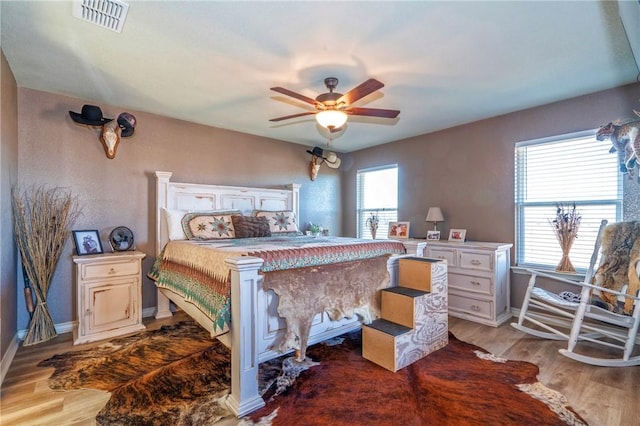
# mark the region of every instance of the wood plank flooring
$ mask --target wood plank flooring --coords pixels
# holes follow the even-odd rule
[[[569,359],[559,354],[558,349],[566,345],[562,342],[545,340],[525,335],[506,324],[494,328],[455,318],[450,318],[449,328],[458,339],[481,346],[490,352],[508,359],[528,361],[538,365],[540,369],[539,380],[547,386],[564,394],[573,408],[593,426],[640,426],[640,414],[638,410],[640,383],[640,367],[610,368],[588,366]],[[49,426],[68,425],[95,425],[95,416],[109,398],[108,393],[94,390],[55,392],[48,389],[47,380],[54,369],[35,367],[39,362],[56,354],[100,344],[105,342],[73,346],[70,332],[51,341],[30,347],[20,347],[0,389],[0,425],[45,425]],[[150,319],[144,320],[149,330],[165,324],[185,319],[184,314],[178,314],[171,319],[161,321]]]

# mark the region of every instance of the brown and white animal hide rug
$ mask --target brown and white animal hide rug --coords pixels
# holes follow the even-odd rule
[[[274,291],[279,296],[278,314],[287,320],[287,334],[279,349],[283,351],[293,348],[298,350],[297,361],[304,361],[308,339],[312,322],[315,315],[326,311],[332,321],[346,317],[350,318],[359,313],[366,324],[379,316],[378,290],[389,286],[389,274],[387,268],[388,255],[375,258],[288,270],[270,272],[265,274],[263,287]]]

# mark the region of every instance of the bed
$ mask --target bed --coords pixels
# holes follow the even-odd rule
[[[170,182],[171,172],[156,171],[156,247],[157,259],[150,275],[156,282],[158,294],[156,319],[172,316],[171,301],[231,349],[231,392],[226,404],[239,417],[265,405],[258,391],[258,365],[295,349],[298,360],[304,360],[306,346],[355,330],[377,315],[377,295],[380,288],[397,285],[398,258],[406,252],[401,242],[389,240],[365,240],[302,236],[288,228],[283,233],[261,238],[234,238],[184,241],[174,239],[176,214],[184,219],[189,213],[210,211],[230,213],[236,219],[240,216],[257,216],[256,212],[288,212],[299,218],[299,185],[292,184],[282,189],[255,188]],[[181,275],[204,277],[218,286],[227,283],[227,299],[218,300],[216,309],[210,309],[202,300],[207,299],[198,291],[178,288],[176,276]],[[167,275],[160,274],[161,263],[166,269]]]

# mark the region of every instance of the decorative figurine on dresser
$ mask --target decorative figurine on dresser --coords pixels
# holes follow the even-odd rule
[[[73,258],[75,265],[75,277],[77,289],[77,325],[74,329],[74,344],[80,344],[135,332],[146,329],[142,322],[142,269],[141,261],[147,254],[133,250],[133,234],[128,228],[118,227],[111,232],[109,243],[115,252],[104,254],[97,231],[74,231],[77,253]],[[87,238],[94,244],[90,247],[84,242]]]

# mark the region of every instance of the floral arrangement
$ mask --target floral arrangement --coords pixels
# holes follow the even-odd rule
[[[556,215],[554,219],[549,221],[554,231],[556,238],[559,243],[563,253],[562,258],[556,269],[557,271],[568,272],[576,272],[569,258],[569,253],[574,241],[577,237],[578,232],[582,217],[578,212],[575,202],[569,205],[561,203],[556,203]]]
[[[375,239],[379,223],[379,216],[377,210],[375,213],[371,212],[369,217],[366,221],[366,225],[368,226],[371,233],[373,239]]]

